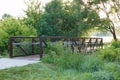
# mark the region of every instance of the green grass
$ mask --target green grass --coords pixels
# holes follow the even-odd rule
[[[49,53],[44,55],[42,59],[42,62],[34,64],[32,64],[22,67],[16,67],[8,69],[2,70],[0,70],[0,80],[120,80],[120,60],[115,60],[120,58],[120,57],[118,57],[120,52],[119,48],[115,48],[116,49],[112,52],[111,50],[115,49],[111,47],[110,49],[110,47],[107,49],[101,50],[95,53],[89,54],[85,55],[87,54],[82,53],[80,54],[77,52],[72,53],[70,49],[71,48],[64,48],[66,47],[61,45],[60,43],[55,46],[48,46],[50,47],[46,50],[50,52]],[[115,59],[114,61],[114,56],[110,54],[113,53],[115,56],[116,54]],[[114,45],[118,45],[118,43]]]
[[[8,69],[2,70],[0,70],[0,80],[79,80],[80,78],[79,74],[80,75],[77,71],[73,70],[62,70],[64,71],[56,70],[56,69],[54,65],[47,64],[41,63],[36,63],[38,64],[33,64],[22,67],[16,67]]]
[[[40,62],[40,63],[31,64],[23,67],[15,67],[7,69],[1,70],[0,71],[0,80],[120,80],[120,78],[118,74],[117,76],[118,73],[119,74],[119,72],[120,71],[119,69],[120,68],[119,66],[118,69],[117,69],[112,66],[116,66],[112,63],[111,65],[111,63],[106,65],[106,68],[108,68],[100,71],[94,72],[88,72],[80,73],[80,72],[73,69],[57,69],[57,67],[56,66],[52,64],[48,64]],[[112,74],[113,69],[115,72],[116,73],[115,75],[116,75],[116,79],[112,77],[113,73]],[[118,72],[117,74],[116,71],[115,70],[118,70],[119,70]],[[109,69],[110,68],[112,69]]]
[[[1,58],[2,58],[1,54],[0,57]]]
[[[0,58],[8,58],[9,57],[9,53],[5,51],[6,52],[0,53]]]

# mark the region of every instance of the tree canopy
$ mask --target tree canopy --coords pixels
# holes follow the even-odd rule
[[[43,12],[42,11],[40,7],[40,3],[33,4],[35,3],[33,2],[32,1],[30,5],[28,5],[28,9],[25,11],[27,16],[27,19],[26,17],[28,24],[34,24],[31,26],[33,26],[37,29],[38,35],[39,36],[43,35],[54,36],[80,36],[84,34],[88,33],[88,31],[96,27],[97,27],[100,22],[100,19],[95,9],[89,9],[89,5],[85,4],[84,1],[81,0],[67,1],[64,2],[63,0],[53,0],[47,4],[46,5]]]
[[[119,9],[120,5],[120,1],[118,0],[92,0],[90,1],[91,5],[93,5],[94,6],[96,11],[101,12],[103,12],[105,16],[102,20],[101,18],[102,22],[101,27],[98,29],[101,29],[103,31],[104,30],[105,32],[105,30],[110,32],[113,36],[114,40],[117,41],[117,37],[116,32],[119,28],[120,30],[119,26],[120,28],[119,24],[120,18],[120,10]]]
[[[26,13],[26,14],[27,15],[22,18],[14,18],[10,15],[8,14],[4,14],[1,21],[0,22],[0,34],[2,34],[0,37],[0,49],[5,48],[3,49],[7,48],[8,50],[8,40],[10,36],[73,36],[80,37],[84,35],[89,37],[89,33],[94,30],[98,29],[99,30],[108,32],[109,31],[113,36],[114,40],[118,41],[117,40],[116,31],[119,29],[120,13],[119,9],[120,5],[120,1],[118,0],[52,0],[43,7],[39,1],[37,0],[29,0],[27,3],[26,1],[27,9],[23,11]],[[100,14],[98,13],[103,12],[105,16],[104,18],[101,18]]]
[[[8,50],[9,46],[8,48],[9,44],[9,38],[12,36],[36,36],[37,35],[36,31],[37,30],[33,28],[35,27],[25,25],[24,22],[18,19],[16,19],[12,17],[10,17],[2,19],[2,21],[0,21],[0,35],[1,33],[0,40],[0,51],[4,52],[2,51],[7,50]]]

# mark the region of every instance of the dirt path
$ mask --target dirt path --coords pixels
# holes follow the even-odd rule
[[[0,61],[0,69],[4,69],[18,66],[24,66],[30,64],[36,63],[40,62],[40,60],[39,56],[36,55],[34,56],[21,57],[11,58],[1,58]]]

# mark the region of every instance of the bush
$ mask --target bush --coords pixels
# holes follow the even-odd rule
[[[112,42],[111,46],[113,46],[115,48],[120,48],[120,41],[115,41],[117,42]]]
[[[81,58],[79,54],[75,53],[76,54],[72,53],[72,52],[69,47],[68,49],[65,44],[64,46],[62,42],[57,42],[57,43],[53,45],[51,44],[49,44],[47,49],[46,49],[49,53],[45,55],[42,59],[42,61],[47,62],[51,62],[51,60],[55,60],[53,61],[52,62],[58,66],[60,66],[64,68],[67,68],[74,67],[75,62],[78,63],[76,62],[80,61]],[[78,58],[76,57],[79,57],[79,61],[78,59],[77,61]],[[77,65],[79,64],[75,64]]]
[[[64,53],[63,50],[64,52],[64,48],[65,46],[61,43],[63,42],[58,42],[55,44],[51,44],[49,41],[47,44],[47,48],[44,48],[44,55],[42,59],[43,62],[51,63],[55,63],[58,57],[62,55]]]
[[[67,69],[75,69],[79,70],[80,67],[79,67],[81,63],[82,57],[81,55],[76,52],[73,53],[69,47],[67,48],[65,44],[64,46],[62,42],[58,42],[54,45],[49,44],[47,51],[49,51],[49,53],[45,55],[42,59],[43,62],[52,63],[57,65],[57,67]]]
[[[25,23],[21,20],[10,17],[3,19],[0,23],[0,35],[1,33],[0,40],[0,51],[3,52],[4,50],[8,50],[9,46],[8,48],[9,44],[9,38],[12,36],[36,36],[37,32],[36,31],[33,27],[29,25],[30,26],[23,24]]]
[[[104,64],[104,62],[98,57],[94,55],[90,55],[82,54],[81,52],[81,54],[76,51],[74,53],[70,50],[69,46],[68,48],[64,45],[61,44],[63,43],[56,43],[56,45],[54,45],[54,51],[53,49],[52,51],[53,47],[51,47],[52,49],[48,51],[51,53],[49,53],[44,56],[43,56],[42,60],[43,62],[52,63],[56,65],[57,65],[58,68],[67,69],[74,69],[81,72],[89,72],[100,71],[98,70],[102,69],[102,67]]]
[[[86,55],[85,57],[84,55],[83,61],[81,67],[83,72],[94,72],[98,71],[102,69],[104,65],[104,61],[103,61],[98,57],[97,57],[94,55]]]
[[[92,75],[92,73],[82,73],[80,76],[81,79],[79,80],[93,80]]]
[[[113,42],[110,47],[105,47],[103,51],[103,49],[98,51],[98,53],[101,53],[97,55],[99,56],[99,57],[104,60],[112,62],[114,61],[118,61],[119,63],[120,59],[120,45],[119,47],[120,43],[118,42]]]
[[[81,70],[81,66],[82,60],[83,60],[81,55],[79,54],[65,54],[61,56],[60,55],[59,60],[58,58],[56,63],[58,67],[62,67],[64,69],[77,69],[75,70],[80,71]]]
[[[120,80],[120,65],[116,63],[106,63],[103,70],[109,72],[107,73],[112,73],[112,75],[114,78],[114,80]]]
[[[92,77],[93,79],[91,80],[115,80],[112,73],[111,73],[104,71],[98,71],[100,72],[96,72],[92,73]]]
[[[105,49],[100,51],[99,57],[103,59],[104,60],[110,61],[114,61],[116,57],[115,52],[114,54],[113,48],[105,48]]]
[[[51,63],[54,64],[56,60],[57,57],[55,52],[53,51],[51,51],[51,52],[43,56],[42,61],[47,63]]]
[[[112,77],[112,73],[109,73],[105,71],[100,71],[91,73],[86,72],[88,73],[83,73],[80,75],[81,79],[79,80],[115,80],[113,76]]]

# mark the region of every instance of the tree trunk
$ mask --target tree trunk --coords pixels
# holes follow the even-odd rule
[[[114,41],[117,41],[117,37],[115,32],[112,34],[113,36]]]

